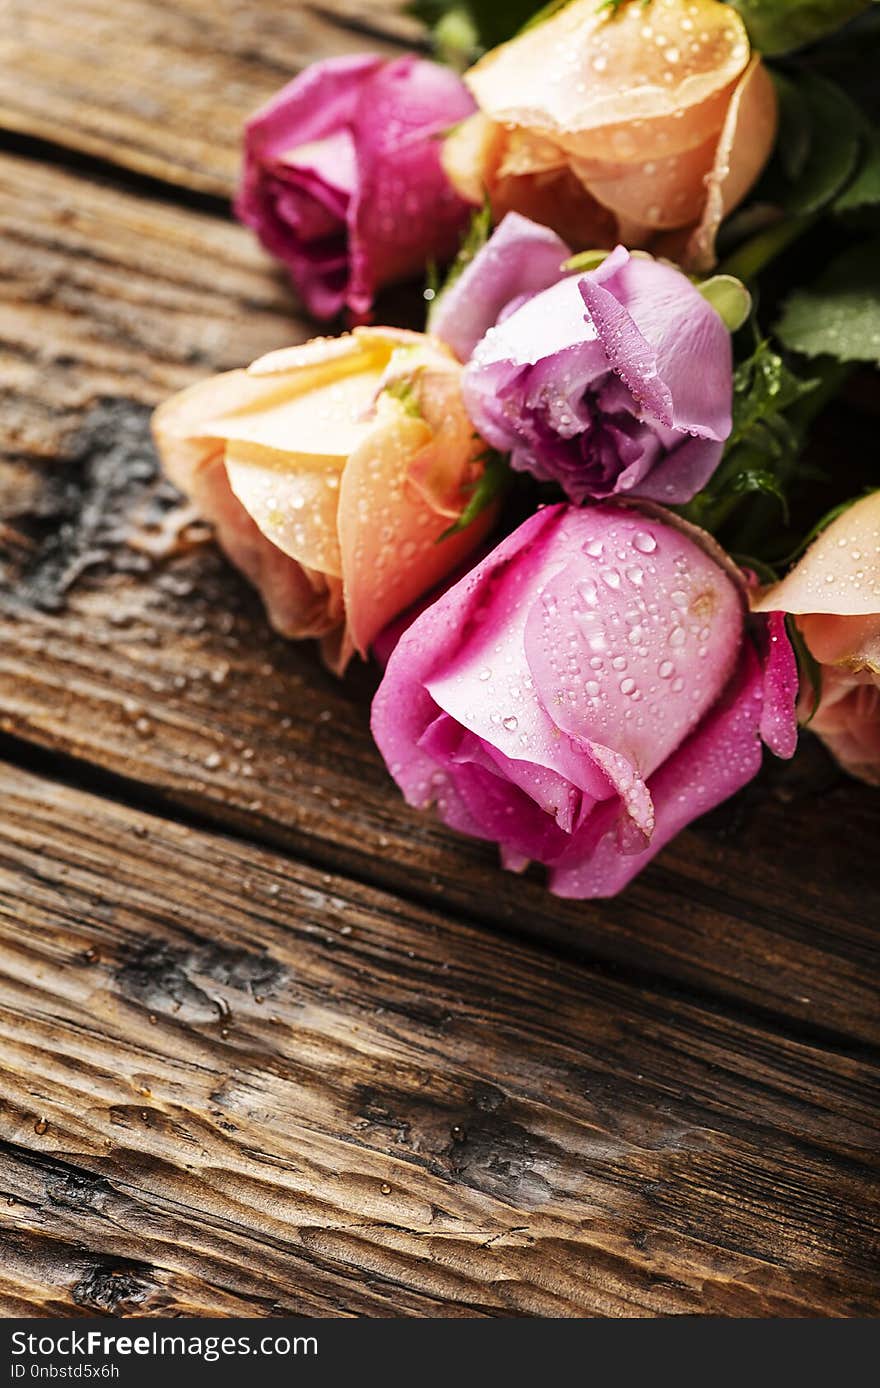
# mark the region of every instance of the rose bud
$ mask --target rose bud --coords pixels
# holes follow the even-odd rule
[[[554,893],[579,898],[615,895],[684,826],[725,799],[755,776],[761,761],[761,740],[785,758],[795,751],[796,668],[781,617],[749,619],[743,578],[709,536],[659,509],[602,502],[584,510],[560,504],[540,510],[414,621],[394,649],[373,705],[372,726],[378,746],[410,805],[435,808],[448,826],[499,843],[504,864],[517,871],[534,859],[546,865]]]
[[[442,300],[431,328],[459,349],[471,347],[474,332],[497,314],[499,321],[474,346],[463,378],[464,401],[477,428],[496,449],[511,453],[512,467],[559,484],[573,502],[627,493],[672,504],[684,503],[703,487],[719,463],[730,430],[733,381],[730,334],[718,312],[681,271],[644,255],[633,257],[620,245],[591,272],[566,275],[558,269],[568,250],[552,233],[511,213]],[[529,261],[528,274],[519,279],[517,270],[523,257]],[[526,292],[504,301],[519,282]]]
[[[246,370],[228,372],[184,390],[159,408],[154,417],[155,438],[166,473],[215,526],[220,546],[261,592],[271,624],[285,637],[321,637],[325,662],[341,674],[355,650],[364,656],[374,638],[389,622],[452,571],[483,541],[496,515],[489,505],[465,528],[454,530],[483,471],[486,449],[465,414],[460,391],[460,367],[442,343],[404,330],[362,328],[336,339],[321,339],[263,357]]]
[[[873,785],[880,785],[880,490],[855,503],[823,530],[801,559],[782,581],[765,590],[752,604],[758,613],[775,609],[796,615],[796,623],[811,655],[820,666],[820,698],[814,711],[815,695],[809,686],[802,691],[800,713],[847,772]]]
[[[612,14],[593,0],[579,0],[483,57],[464,77],[480,109],[448,137],[443,164],[461,195],[478,204],[488,188],[496,218],[513,209],[554,228],[577,249],[616,244],[662,248],[694,269],[714,264],[714,238],[721,219],[746,195],[773,149],[777,117],[774,87],[759,58],[751,56],[745,25],[736,10],[718,0],[654,0],[650,7],[629,2]]]
[[[438,65],[410,56],[387,62],[374,55],[330,59],[310,66],[249,120],[245,130],[243,175],[235,206],[238,217],[255,231],[266,249],[285,263],[311,314],[330,319],[346,306],[357,319],[367,315],[378,287],[422,273],[427,260],[442,261],[454,255],[469,210],[452,188],[441,166],[441,134],[473,110],[473,102],[456,74]]]

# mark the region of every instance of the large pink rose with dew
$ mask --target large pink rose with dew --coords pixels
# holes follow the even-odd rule
[[[332,59],[312,65],[279,92],[246,125],[242,181],[235,205],[238,218],[254,229],[267,250],[284,262],[310,313],[328,319],[347,307],[357,319],[368,313],[378,287],[422,273],[428,260],[445,261],[454,253],[469,212],[440,166],[440,134],[473,111],[473,101],[455,72],[411,55],[389,62],[370,54]]]
[[[791,756],[796,740],[794,659],[780,615],[750,619],[743,578],[709,536],[655,506],[607,502],[583,510],[562,504],[541,509],[415,620],[394,649],[373,705],[372,726],[379,749],[410,804],[435,810],[453,829],[498,842],[505,865],[518,871],[533,859],[546,865],[552,892],[574,898],[607,897],[621,890],[680,829],[748,783],[760,767],[762,740],[779,756]]]
[[[821,693],[817,709],[810,690],[805,688],[801,701],[802,717],[810,719],[810,725],[847,772],[871,784],[880,785],[880,490],[852,505],[824,530],[789,574],[779,583],[764,591],[754,605],[758,613],[776,609],[793,614],[810,652],[821,667]]]

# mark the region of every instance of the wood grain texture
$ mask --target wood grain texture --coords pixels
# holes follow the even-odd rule
[[[0,124],[18,155],[0,155],[0,950],[0,1312],[9,1315],[791,1315],[877,1315],[877,957],[879,796],[839,775],[814,743],[677,841],[618,902],[557,903],[537,878],[500,874],[491,848],[460,839],[403,805],[368,736],[369,670],[334,682],[309,649],[271,636],[256,599],[194,524],[168,546],[180,501],[158,478],[148,434],[149,407],[175,387],[311,334],[280,274],[226,215],[242,118],[308,60],[368,48],[393,54],[418,31],[383,0],[322,0],[314,5],[142,0],[0,0]],[[407,295],[380,307],[386,322],[404,319]]]
[[[771,767],[767,779],[677,841],[618,901],[568,904],[549,897],[537,872],[523,879],[500,873],[491,847],[463,839],[404,805],[369,737],[368,707],[373,675],[363,668],[341,684],[322,671],[310,646],[286,644],[269,633],[257,599],[206,542],[163,561],[148,552],[168,499],[156,487],[145,412],[119,402],[88,414],[65,470],[27,466],[27,490],[12,484],[0,557],[6,564],[0,593],[0,729],[109,770],[221,825],[452,910],[463,910],[506,931],[561,943],[565,948],[665,977],[851,1039],[877,1042],[880,1023],[874,979],[877,959],[877,875],[873,852],[880,814],[877,795],[835,773],[819,749],[790,767]]]
[[[13,461],[25,455],[51,459],[61,455],[83,411],[98,399],[124,396],[152,406],[172,391],[212,372],[242,365],[263,352],[309,337],[313,327],[296,314],[292,293],[246,230],[207,214],[158,203],[28,159],[0,155],[0,407],[3,413],[2,454]]]
[[[690,1312],[740,1315],[869,1314],[880,1306],[876,1256],[876,1068],[552,958],[339,877],[1,767],[0,932],[3,965],[0,980],[0,1193],[4,1278],[20,1298],[23,1285],[42,1309],[152,1313],[464,1314],[643,1315]]]
[[[266,4],[243,0],[178,0],[172,5],[149,0],[80,0],[61,6],[53,0],[0,0],[0,127],[52,143],[188,189],[229,197],[238,175],[241,126],[248,115],[307,64],[323,58],[368,50],[395,56],[402,41],[418,42],[420,28],[395,12],[399,7],[379,0],[325,0],[318,4]]]

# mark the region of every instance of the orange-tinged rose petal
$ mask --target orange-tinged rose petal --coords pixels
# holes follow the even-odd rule
[[[369,415],[382,375],[381,367],[375,363],[372,369],[362,369],[331,378],[309,389],[298,374],[263,381],[263,394],[248,405],[205,421],[211,436],[239,442],[251,443],[287,453],[293,462],[297,455],[306,455],[315,460],[324,456],[333,467],[359,444],[369,426]]]
[[[495,509],[487,508],[466,530],[441,540],[451,521],[436,511],[406,476],[412,447],[420,442],[419,421],[400,414],[394,424],[372,435],[350,460],[343,476],[340,501],[339,526],[348,627],[355,646],[363,655],[378,634],[392,619],[459,565],[488,532],[495,520]]]
[[[337,517],[340,479],[345,458],[336,458],[332,467],[326,457],[311,458],[303,454],[292,454],[232,440],[226,447],[226,467],[233,492],[264,535],[284,553],[306,566],[335,577],[341,577],[342,570],[337,535]]]
[[[515,211],[532,220],[550,226],[574,251],[613,246],[621,237],[615,216],[598,202],[568,167],[556,172],[548,172],[499,179],[491,188],[492,215],[497,223],[509,211]]]
[[[415,353],[402,353],[398,368],[412,396],[412,404],[419,415],[425,432],[421,444],[413,434],[409,461],[406,470],[409,480],[433,511],[449,520],[459,516],[468,499],[462,487],[472,480],[472,458],[485,451],[485,445],[476,438],[473,426],[465,410],[460,388],[461,367],[447,346],[435,339],[425,338],[423,347]],[[389,393],[379,398],[379,419],[393,429],[400,402]],[[393,359],[385,380],[395,381],[395,363]]]
[[[855,673],[864,669],[880,675],[880,614],[861,617],[824,614],[803,614],[798,624],[810,650],[816,660],[825,665],[843,665]]]
[[[444,141],[441,157],[444,170],[452,185],[462,198],[475,205],[482,204],[486,189],[491,187],[496,177],[498,166],[505,149],[505,131],[481,112],[477,112],[457,126]]]
[[[700,217],[706,198],[706,179],[715,152],[716,140],[714,136],[710,140],[689,150],[662,159],[645,161],[642,165],[584,165],[572,159],[572,169],[594,196],[620,219],[627,219],[651,231],[686,226]]]
[[[675,117],[675,113],[699,105],[737,78],[749,60],[749,46],[744,24],[736,11],[716,0],[654,0],[649,9],[631,3],[611,17],[592,0],[577,0],[554,16],[487,55],[464,76],[482,111],[498,122],[558,134],[600,130],[604,127]]]
[[[342,586],[339,580],[305,568],[291,559],[264,536],[231,489],[222,453],[205,449],[200,466],[193,476],[189,494],[215,529],[217,541],[232,563],[236,565],[261,593],[271,625],[282,635],[292,638],[322,636],[342,621]]]
[[[758,611],[767,612],[777,610],[798,614],[817,613],[871,617],[880,612],[880,490],[853,504],[823,530],[804,555],[782,581],[763,591],[753,606]]]
[[[776,135],[778,113],[775,90],[769,74],[759,58],[755,56],[739,82],[730,104],[706,184],[706,201],[701,219],[688,244],[684,258],[687,267],[699,271],[711,269],[715,263],[715,239],[720,222],[746,195],[770,156]]]
[[[152,428],[165,473],[178,488],[188,495],[192,495],[194,478],[197,470],[218,456],[216,440],[206,428],[206,421],[227,409],[246,408],[262,397],[265,387],[251,381],[245,371],[239,370],[221,374],[196,384],[176,394],[157,408],[153,415]]]
[[[845,771],[871,785],[880,785],[880,683],[870,673],[852,674],[835,666],[824,668],[821,703],[810,724],[811,728],[822,740]]]
[[[392,361],[389,372],[393,384],[406,383],[406,398],[386,390],[379,398],[376,427],[348,461],[340,488],[339,527],[348,625],[354,645],[363,653],[385,625],[460,563],[489,530],[496,512],[490,507],[465,531],[439,540],[469,501],[468,485],[476,480],[485,444],[475,434],[465,410],[460,389],[461,367],[445,346],[426,337],[421,348]]]
[[[720,135],[727,109],[738,79],[734,79],[720,87],[703,101],[678,107],[670,114],[649,119],[622,119],[612,124],[584,132],[556,133],[553,137],[555,143],[567,158],[576,157],[586,161],[594,160],[599,164],[608,163],[637,166],[645,162],[670,158]]]
[[[544,136],[525,129],[516,129],[506,133],[502,154],[497,167],[497,178],[502,178],[522,176],[536,173],[553,172],[566,168],[569,162],[565,152],[558,143]]]

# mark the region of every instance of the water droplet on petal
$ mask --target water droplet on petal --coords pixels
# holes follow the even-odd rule
[[[652,554],[657,548],[657,542],[651,534],[643,531],[639,531],[633,536],[632,543],[633,547],[643,554]]]

